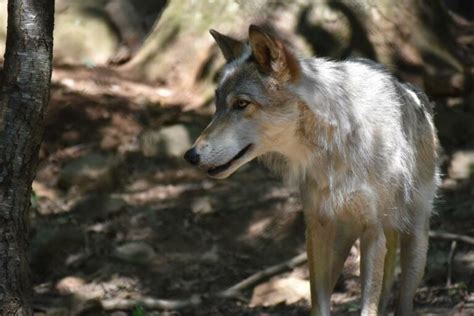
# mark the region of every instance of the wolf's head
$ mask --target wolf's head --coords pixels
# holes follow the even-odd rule
[[[277,152],[287,155],[295,154],[295,135],[298,128],[298,99],[290,90],[291,85],[298,81],[300,74],[300,66],[298,61],[282,42],[257,26],[251,25],[249,29],[249,45],[213,30],[210,31],[222,52],[227,62],[223,70],[215,95],[216,112],[212,121],[201,134],[191,149],[186,152],[185,160],[205,170],[209,176],[216,178],[226,178],[243,165],[256,157],[269,152]]]

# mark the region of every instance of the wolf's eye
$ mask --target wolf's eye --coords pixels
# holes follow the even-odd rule
[[[250,103],[249,101],[242,99],[237,99],[233,104],[233,108],[238,110],[242,110],[246,108]]]

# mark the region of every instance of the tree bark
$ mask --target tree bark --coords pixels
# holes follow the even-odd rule
[[[248,23],[264,19],[269,11],[268,6],[269,0],[239,1],[239,0],[219,1],[201,0],[203,1],[169,1],[161,17],[137,54],[122,68],[125,73],[133,77],[153,81],[160,81],[179,86],[185,91],[190,88],[199,80],[202,73],[212,67],[212,62],[217,52],[211,48],[213,41],[211,36],[208,32],[211,27],[223,32],[228,32],[234,35],[241,35],[245,37],[248,31]]]
[[[456,24],[441,0],[422,1],[418,0],[307,0],[279,2],[265,0],[253,1],[203,1],[194,2],[184,1],[170,1],[161,18],[137,54],[123,67],[124,73],[133,77],[166,83],[180,91],[186,91],[212,77],[221,62],[214,64],[217,55],[207,30],[212,27],[221,32],[246,39],[249,23],[265,24],[273,27],[300,50],[321,57],[344,59],[351,57],[366,57],[378,61],[402,78],[425,88],[430,95],[460,95],[470,89],[470,75],[466,71],[466,61],[459,53],[459,46],[455,39]]]
[[[466,72],[466,66],[455,40],[456,25],[441,0],[424,1],[412,0],[391,1],[387,0],[366,0],[362,1],[339,0],[335,1],[317,1],[306,7],[300,17],[298,30],[309,42],[316,54],[320,53],[330,57],[343,59],[353,55],[371,58],[385,65],[392,71],[404,79],[423,86],[430,95],[456,95],[466,92],[469,88],[470,77]]]
[[[54,0],[9,0],[8,5],[8,25],[5,58],[0,97],[0,315],[32,315],[31,299],[32,293],[28,260],[28,213],[30,204],[31,186],[37,164],[39,148],[43,134],[43,118],[45,109],[49,101],[49,92],[51,76],[52,54],[52,40],[54,13]]]

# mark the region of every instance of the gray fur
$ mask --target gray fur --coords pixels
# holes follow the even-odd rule
[[[425,97],[417,89],[415,93],[419,98],[420,104],[406,91],[412,87],[401,83],[387,72],[371,62],[350,61],[340,62],[333,62],[321,59],[307,59],[301,61],[303,76],[300,81],[289,88],[300,98],[303,99],[314,114],[336,129],[336,136],[330,144],[326,135],[315,135],[316,143],[322,148],[327,148],[326,152],[314,152],[315,157],[310,160],[316,162],[326,161],[323,165],[306,166],[304,173],[313,178],[318,183],[325,183],[333,194],[331,202],[326,201],[320,212],[335,213],[344,203],[345,197],[367,185],[374,194],[373,204],[403,215],[386,216],[394,221],[390,224],[402,229],[405,222],[407,205],[413,202],[413,193],[423,184],[437,183],[437,171],[433,167],[429,178],[420,178],[417,171],[424,166],[417,166],[417,149],[425,137],[436,139],[430,111],[431,106]],[[345,173],[331,165],[336,156],[342,158],[347,168]],[[391,201],[386,205],[380,205],[381,196]],[[367,179],[377,179],[377,185],[370,184]],[[436,160],[435,150],[431,159]],[[426,162],[431,166],[435,166],[434,162]]]
[[[200,168],[207,169],[227,163],[249,143],[253,148],[218,177],[225,178],[250,160],[259,157],[273,169],[284,174],[289,183],[295,183],[300,190],[313,247],[324,249],[312,235],[316,226],[321,237],[330,239],[333,223],[350,223],[341,229],[345,236],[360,236],[362,248],[371,250],[363,261],[375,275],[380,275],[380,257],[384,256],[384,236],[400,235],[402,240],[402,255],[406,258],[402,264],[402,287],[407,288],[400,298],[399,314],[410,313],[413,296],[424,266],[426,255],[429,218],[439,180],[437,159],[438,143],[432,117],[432,106],[425,94],[415,87],[399,81],[380,65],[364,59],[357,59],[337,62],[319,58],[301,59],[297,61],[300,72],[298,78],[291,78],[288,73],[280,76],[260,73],[251,54],[250,48],[246,45],[242,55],[225,66],[217,90],[217,110],[214,119],[196,142],[196,148],[201,156]],[[376,301],[380,295],[380,285],[370,276],[364,279],[363,314],[377,313]],[[326,314],[329,308],[328,302],[316,295],[320,278],[314,277],[315,293],[312,288],[313,313]],[[236,96],[243,96],[251,101],[250,109],[240,111],[232,108],[232,103]],[[284,71],[284,59],[274,63],[276,71]],[[377,261],[379,266],[369,267],[372,261]],[[315,276],[321,272],[313,266]],[[386,289],[381,300],[386,301]],[[281,56],[283,50],[272,55]]]

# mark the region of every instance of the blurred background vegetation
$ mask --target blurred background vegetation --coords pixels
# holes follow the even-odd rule
[[[432,225],[434,232],[451,232],[468,237],[474,235],[474,98],[473,88],[474,58],[474,2],[467,0],[289,1],[185,0],[56,0],[56,12],[53,85],[33,197],[31,258],[35,288],[35,310],[40,315],[305,315],[309,309],[309,288],[306,267],[301,264],[253,284],[229,299],[215,294],[270,266],[284,262],[304,251],[304,224],[298,197],[265,169],[253,162],[227,181],[217,182],[185,165],[181,157],[199,131],[207,124],[213,111],[212,99],[216,75],[224,62],[208,31],[209,27],[245,40],[250,23],[270,26],[301,55],[343,59],[354,57],[367,57],[382,63],[398,77],[422,87],[436,104],[436,124],[443,147],[443,182]],[[415,299],[419,314],[466,315],[474,313],[474,243],[446,238],[432,238],[426,275]],[[333,298],[335,312],[344,315],[358,312],[358,249],[355,245]],[[0,1],[0,41],[5,42],[6,1]]]

